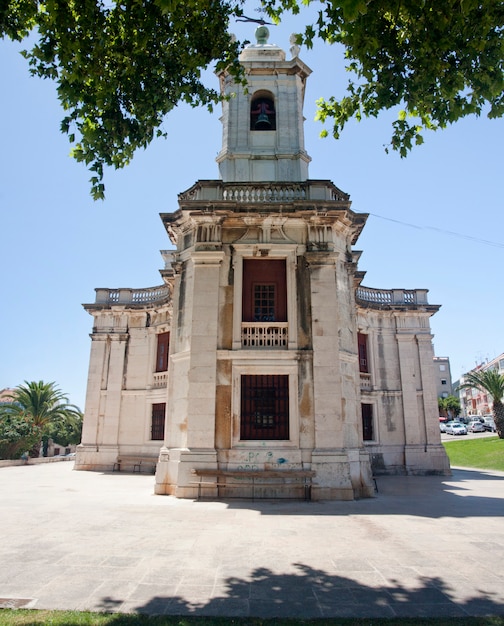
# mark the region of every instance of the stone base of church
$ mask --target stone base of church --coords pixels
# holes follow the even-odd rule
[[[450,464],[444,448],[441,444],[417,444],[413,445],[367,445],[371,458],[373,473],[379,475],[451,475]]]
[[[119,454],[119,447],[116,445],[101,445],[101,446],[81,444],[76,447],[75,470],[94,471],[112,471]]]
[[[374,487],[369,456],[365,450],[359,449],[347,449],[343,450],[313,450],[311,468],[316,471],[312,490],[312,500],[351,500],[374,496]]]
[[[311,469],[316,472],[311,487],[311,500],[350,500],[374,496],[374,485],[369,457],[366,451],[361,449],[339,450],[316,450],[312,452],[310,464],[301,460],[302,455],[299,450],[291,451],[288,461],[270,452],[247,450],[228,450],[218,463],[216,450],[162,449],[161,451],[156,471],[155,493],[159,495],[170,495],[180,498],[194,499],[200,496],[207,498],[277,499],[296,498],[303,499],[306,495],[304,482],[286,476],[282,483],[278,485],[278,475],[274,479],[262,478],[261,471],[273,471]],[[252,481],[249,477],[242,480],[239,476],[227,477],[225,485],[214,486],[207,484],[214,481],[213,477],[198,486],[198,480],[191,470],[198,469],[223,469],[235,472],[256,472],[259,479]],[[287,457],[285,449],[282,453]],[[283,461],[279,467],[279,460]]]
[[[449,460],[442,444],[431,444],[429,445],[409,445],[405,446],[405,457],[406,473],[409,475],[451,475]]]
[[[194,499],[198,497],[197,479],[191,471],[192,469],[217,467],[217,454],[215,450],[178,448],[162,448],[160,454],[156,469],[155,494],[160,495],[171,495],[180,498]]]

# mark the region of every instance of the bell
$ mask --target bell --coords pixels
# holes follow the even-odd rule
[[[263,113],[260,113],[255,124],[255,129],[258,130],[267,130],[271,129],[271,122],[268,115],[266,113],[262,112]]]

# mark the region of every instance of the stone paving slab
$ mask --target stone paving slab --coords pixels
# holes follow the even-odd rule
[[[255,501],[198,502],[153,495],[154,477],[139,474],[76,472],[69,462],[0,468],[0,564],[0,606],[143,613],[149,614],[278,617],[423,617],[504,615],[504,473],[453,469],[453,477],[380,477],[378,497],[352,502],[337,502]]]

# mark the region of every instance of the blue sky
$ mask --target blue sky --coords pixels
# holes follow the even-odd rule
[[[95,287],[147,287],[162,284],[160,250],[171,248],[158,214],[177,210],[177,195],[198,180],[219,178],[215,158],[222,142],[218,110],[213,114],[181,105],[163,123],[169,139],[157,140],[124,170],[106,172],[106,201],[94,203],[89,194],[89,172],[70,158],[68,140],[58,131],[62,116],[54,84],[29,76],[27,64],[18,52],[21,46],[0,40],[0,71],[2,76],[0,166],[1,247],[0,389],[32,380],[55,381],[72,402],[84,408],[92,319],[81,306],[94,301]],[[431,321],[436,355],[450,357],[453,378],[504,351],[502,315],[504,296],[500,280],[504,243],[503,158],[504,120],[488,120],[483,117],[462,121],[444,131],[425,135],[426,143],[404,159],[395,154],[385,154],[383,146],[389,141],[394,113],[386,112],[377,119],[349,124],[340,140],[318,138],[322,125],[313,121],[317,97],[343,94],[346,79],[341,51],[319,44],[312,50],[302,49],[299,56],[312,70],[305,98],[305,137],[312,179],[329,179],[351,196],[353,211],[371,214],[355,249],[363,251],[358,268],[367,272],[362,285],[378,288],[428,288],[430,303],[443,305]],[[278,27],[270,27],[270,41],[289,51],[289,34],[300,30],[300,22],[290,18]],[[253,26],[236,23],[230,29],[241,38],[253,39]],[[208,71],[207,83],[217,87],[217,79]]]

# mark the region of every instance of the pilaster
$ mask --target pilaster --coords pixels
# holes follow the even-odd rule
[[[419,382],[416,377],[418,373],[415,367],[415,356],[416,346],[415,335],[411,333],[396,334],[398,347],[401,384],[403,400],[403,409],[405,436],[405,445],[416,445],[422,442],[418,414],[417,386]]]
[[[432,346],[432,334],[417,335],[417,340],[419,353],[420,373],[422,384],[423,394],[422,394],[424,413],[426,442],[432,444],[439,444],[440,438],[437,397],[433,367],[433,362],[434,354]]]
[[[98,422],[100,407],[101,386],[106,362],[106,353],[107,345],[106,336],[92,335],[88,376],[85,407],[85,417],[83,424],[82,436],[81,440],[84,445],[92,445],[96,447],[98,440]]]
[[[80,470],[90,469],[111,470],[119,452],[118,442],[121,413],[121,404],[125,365],[125,356],[128,337],[126,333],[113,333],[104,335],[95,334],[92,341],[85,414],[82,442],[77,449],[75,469]]]
[[[189,379],[187,427],[187,448],[214,448],[217,370],[218,312],[220,266],[224,258],[224,253],[220,251],[214,252],[194,252],[191,259],[193,266],[193,297]]]
[[[315,252],[306,254],[310,275],[313,354],[314,415],[315,419],[315,447],[319,449],[344,447],[343,434],[340,358],[339,352],[337,295],[335,275],[336,254],[329,252]]]
[[[104,417],[102,427],[102,439],[110,443],[118,444],[122,395],[123,384],[125,368],[125,357],[128,335],[124,334],[114,334],[109,336],[110,344],[110,353],[105,402],[104,403]]]
[[[174,495],[178,497],[194,497],[196,493],[191,468],[217,466],[217,455],[215,449],[215,418],[217,375],[217,360],[220,269],[225,256],[223,251],[192,251],[187,252],[186,270],[183,278],[179,278],[179,293],[173,318],[179,320],[178,332],[179,342],[171,354],[169,377],[169,396],[167,420],[168,428],[165,443],[156,468],[156,493]],[[177,352],[177,347],[185,349]],[[180,296],[182,290],[185,296]]]

